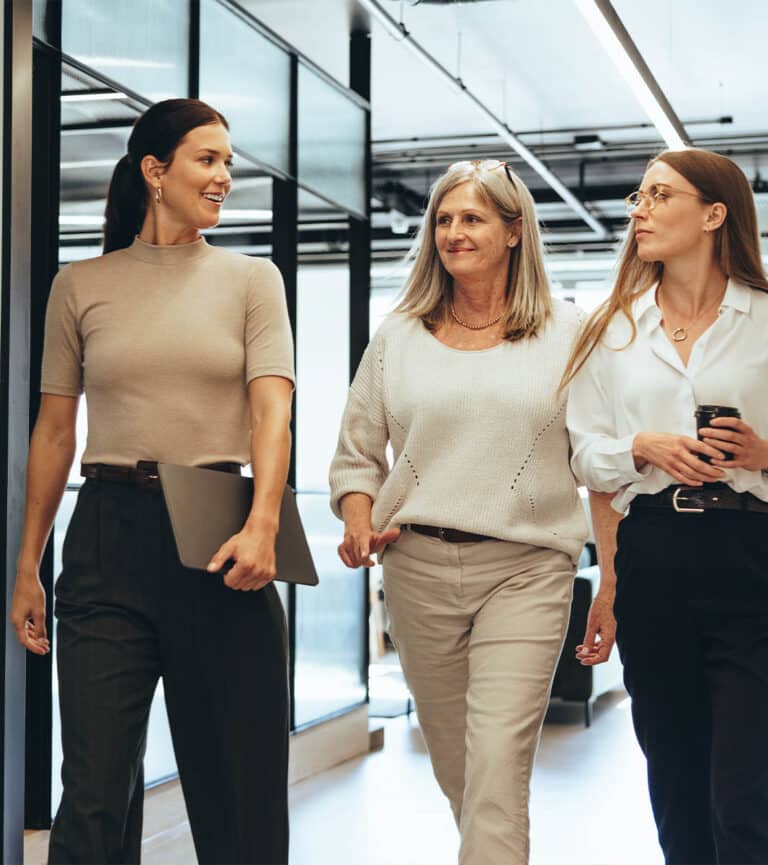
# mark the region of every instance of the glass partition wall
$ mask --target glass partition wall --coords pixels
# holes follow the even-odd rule
[[[219,108],[229,120],[235,157],[233,190],[222,213],[221,225],[207,235],[208,242],[251,255],[272,257],[275,241],[296,232],[292,275],[282,264],[296,341],[297,385],[294,425],[295,475],[291,477],[321,582],[316,588],[278,586],[291,628],[293,728],[303,728],[367,701],[367,595],[365,570],[345,570],[335,553],[342,527],[330,512],[327,475],[349,382],[350,284],[349,223],[366,217],[367,103],[271,36],[228,0],[162,0],[121,0],[107,9],[95,0],[63,0],[58,30],[55,25],[56,3],[35,0],[36,40],[60,51],[62,67],[59,264],[100,254],[102,217],[111,171],[124,151],[133,120],[154,100],[195,94]],[[147,784],[158,783],[176,772],[161,682],[152,707],[145,768]],[[78,451],[53,531],[53,573],[60,572],[62,544],[80,486],[79,465],[87,431],[87,408],[83,397],[78,418]],[[55,811],[60,795],[60,745],[55,670],[52,683],[51,812]],[[298,225],[288,225],[274,198],[275,178],[295,194]],[[161,50],[146,34],[149,30],[173,35]]]
[[[297,376],[299,384],[296,397],[296,485],[299,507],[320,578],[318,588],[296,587],[296,618],[294,718],[297,728],[360,703],[366,699],[365,571],[345,568],[336,551],[344,530],[329,508],[328,468],[335,450],[348,388],[349,344],[344,338],[349,328],[350,303],[349,298],[350,276],[347,214],[336,211],[319,198],[302,192],[299,201],[301,234],[308,234],[308,226],[324,226],[326,241],[301,243],[297,287]]]

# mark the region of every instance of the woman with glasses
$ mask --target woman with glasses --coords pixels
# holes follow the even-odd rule
[[[646,756],[651,800],[665,859],[669,865],[768,863],[768,470],[768,283],[762,266],[754,200],[746,177],[730,159],[701,150],[666,152],[650,162],[640,189],[626,199],[631,221],[613,292],[587,323],[570,359],[564,381],[570,383],[568,415],[575,473],[589,488],[602,579],[578,656],[587,665],[605,662],[617,637],[638,740]],[[723,406],[720,417],[698,428],[694,415],[699,405]]]
[[[374,552],[383,555],[385,597],[394,637],[437,779],[451,806],[461,834],[459,861],[464,865],[522,865],[528,861],[528,803],[531,768],[568,619],[574,570],[586,537],[586,523],[570,467],[563,394],[557,388],[580,322],[575,306],[550,298],[532,197],[522,182],[503,162],[455,163],[434,185],[415,248],[415,260],[398,307],[381,326],[367,348],[351,387],[331,473],[332,506],[346,526],[339,553],[347,567],[371,566]]]

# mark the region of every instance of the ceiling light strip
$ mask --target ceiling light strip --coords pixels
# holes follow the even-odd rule
[[[646,63],[644,59],[609,0],[575,0],[576,5],[642,107],[670,149],[681,150],[692,145],[684,127]]]
[[[489,122],[493,128],[507,143],[593,230],[601,238],[607,238],[611,235],[605,228],[559,178],[554,175],[512,131],[507,125],[488,108],[486,104],[464,85],[461,79],[456,78],[410,35],[407,29],[382,8],[376,0],[358,0],[361,4],[370,11],[392,36],[407,47],[421,60],[447,80],[459,94],[464,95]]]
[[[124,100],[128,98],[127,94],[118,91],[104,90],[94,90],[89,92],[63,92],[60,98],[62,102],[90,102],[101,101]]]

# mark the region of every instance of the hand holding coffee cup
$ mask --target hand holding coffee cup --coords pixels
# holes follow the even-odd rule
[[[715,416],[702,414],[700,422],[698,411],[696,415],[698,428],[697,435],[700,440],[724,454],[724,458],[708,460],[715,467],[723,469],[745,469],[749,471],[768,471],[768,438],[762,438],[754,428],[741,419],[737,409],[733,407],[707,406],[699,406],[700,409],[716,408],[721,411]]]
[[[697,406],[695,414],[697,429],[697,437],[699,441],[704,441],[705,437],[702,435],[701,430],[711,426],[711,422],[717,418],[733,418],[740,419],[741,415],[738,409],[732,406],[727,406],[708,404],[702,404]],[[734,455],[723,448],[723,461],[731,461],[734,459]],[[712,463],[712,458],[704,454],[699,454],[700,459],[708,463]],[[728,427],[718,427],[722,428],[728,429]]]

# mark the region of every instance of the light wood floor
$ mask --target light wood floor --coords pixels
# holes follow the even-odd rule
[[[609,694],[597,705],[592,728],[584,728],[580,711],[560,707],[545,725],[532,784],[531,813],[532,865],[662,865],[646,793],[644,763],[633,736],[626,694]],[[386,722],[385,750],[347,763],[291,787],[291,865],[451,865],[456,862],[457,834],[447,806],[435,783],[415,720],[399,718]],[[145,807],[144,865],[191,865],[196,862],[178,783],[171,783],[147,792]],[[29,833],[25,841],[25,865],[43,865],[47,832]]]

